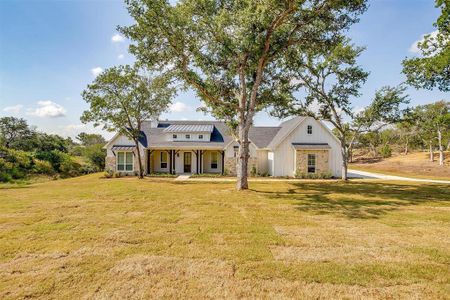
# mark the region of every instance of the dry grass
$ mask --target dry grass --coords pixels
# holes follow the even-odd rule
[[[134,178],[100,179],[98,174],[79,178],[21,186],[5,185],[0,188],[0,299],[29,298],[55,298],[107,299],[140,298],[311,298],[446,299],[450,292],[450,191],[449,186],[367,181],[344,183],[335,181],[253,182],[250,191],[237,193],[232,182],[175,182],[170,179],[148,178],[140,181]]]
[[[424,178],[433,179],[450,180],[450,152],[445,153],[445,166],[439,166],[438,159],[438,153],[435,153],[435,158],[434,162],[429,161],[429,153],[423,152],[419,152],[417,153],[411,153],[407,155],[402,154],[386,159],[380,161],[360,163],[362,162],[350,164],[349,168],[358,170],[367,171],[378,172],[390,175],[413,177],[414,178]]]

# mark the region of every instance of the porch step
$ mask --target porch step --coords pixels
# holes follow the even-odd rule
[[[176,181],[184,181],[189,179],[191,175],[189,174],[182,174],[175,178]]]

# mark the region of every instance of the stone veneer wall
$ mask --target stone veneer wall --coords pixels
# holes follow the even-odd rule
[[[117,164],[116,162],[117,156],[107,156],[105,159],[105,170],[111,170],[115,172],[117,171]],[[131,173],[138,172],[139,168],[139,163],[138,158],[136,155],[136,153],[134,153],[134,157],[133,161],[134,165],[133,168],[135,169]],[[146,162],[144,158],[145,157],[141,157],[142,160],[144,172],[145,174],[146,166]],[[131,172],[123,172],[123,171],[120,173],[128,173],[128,175]]]
[[[225,170],[225,174],[229,175],[236,176],[237,158],[235,157],[225,157],[224,166]],[[250,157],[248,161],[248,175],[250,175],[253,168],[258,172],[257,167],[257,158],[255,157]]]
[[[307,160],[308,158],[308,154],[316,154],[316,170],[315,174],[325,173],[329,173],[331,171],[329,165],[329,150],[296,150],[296,175],[302,174],[308,174],[308,164]]]
[[[109,170],[116,171],[116,157],[114,156],[107,156],[105,159],[105,170]]]

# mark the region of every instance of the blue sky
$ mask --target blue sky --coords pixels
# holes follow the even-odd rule
[[[95,72],[117,64],[132,63],[133,59],[127,52],[128,42],[121,39],[115,30],[117,25],[127,25],[132,23],[122,1],[40,1],[0,0],[0,116],[12,115],[26,119],[40,130],[73,137],[81,131],[100,132],[89,125],[83,125],[78,119],[87,106],[80,95],[82,91],[95,77]],[[431,0],[371,0],[369,9],[361,18],[361,22],[353,26],[349,34],[355,44],[368,47],[360,58],[360,64],[371,73],[368,81],[362,90],[363,96],[354,102],[355,109],[361,108],[368,103],[376,90],[384,85],[397,85],[405,79],[401,73],[401,61],[407,56],[415,55],[412,45],[424,35],[435,30],[432,25],[439,13]],[[200,104],[191,91],[177,95],[170,113],[163,114],[162,119],[209,119],[210,117],[194,111]],[[449,99],[449,95],[437,91],[417,90],[410,88],[408,92],[414,105],[428,103],[442,99]],[[263,112],[256,117],[256,125],[278,125],[279,120],[269,117]]]

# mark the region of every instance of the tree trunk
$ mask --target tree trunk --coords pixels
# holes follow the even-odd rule
[[[139,144],[138,140],[135,140],[136,149],[138,160],[138,175],[139,179],[143,179],[143,169],[141,155],[140,151]]]
[[[429,147],[430,161],[433,162],[434,160],[434,156],[432,143],[430,140]]]
[[[248,138],[249,126],[247,126],[240,121],[239,130],[239,146],[237,166],[236,170],[237,174],[237,181],[236,186],[237,190],[243,190],[248,189],[248,170],[249,148],[249,142]]]
[[[407,155],[409,152],[409,140],[410,139],[406,138],[405,146],[404,155]]]
[[[444,165],[444,155],[442,141],[442,134],[440,128],[438,128],[438,137],[439,155],[439,165],[442,166]]]
[[[346,139],[341,137],[341,150],[342,162],[341,179],[345,181],[349,180],[348,179],[348,152],[349,152],[346,146]]]

